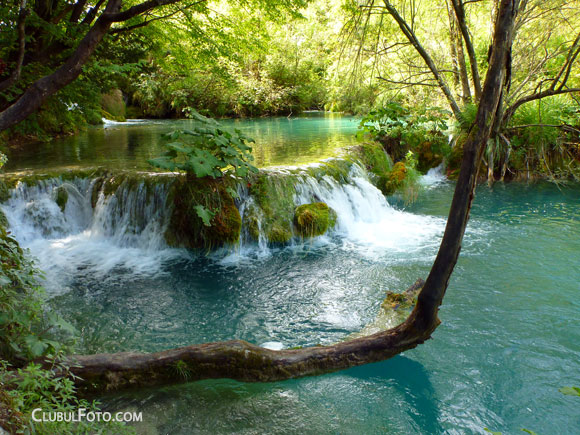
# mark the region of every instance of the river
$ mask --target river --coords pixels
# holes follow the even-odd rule
[[[580,263],[580,185],[537,182],[479,186],[459,261],[440,312],[442,323],[428,342],[390,360],[322,376],[265,384],[248,384],[225,380],[211,380],[163,388],[104,396],[100,399],[107,410],[142,410],[144,421],[136,426],[139,434],[242,433],[484,433],[484,428],[515,434],[523,428],[546,434],[580,433],[579,399],[561,394],[558,388],[580,384]],[[425,187],[414,204],[406,208],[392,199],[386,200],[359,167],[344,183],[321,182],[306,178],[297,188],[297,201],[313,192],[338,212],[338,226],[327,235],[308,241],[294,240],[285,248],[248,243],[204,255],[164,247],[157,226],[128,239],[104,230],[118,224],[111,216],[88,216],[81,203],[61,218],[48,196],[50,185],[39,188],[26,187],[3,206],[16,237],[37,257],[47,276],[45,282],[52,306],[80,328],[81,348],[87,352],[131,350],[152,351],[202,342],[238,338],[272,348],[287,348],[337,342],[373,321],[387,290],[401,291],[428,272],[438,248],[454,186],[436,173],[424,178]],[[257,159],[261,166],[302,163],[290,150],[264,153]],[[275,125],[285,120],[256,120],[255,132],[266,131],[276,138]],[[36,203],[43,217],[42,224],[25,210],[28,204]],[[348,143],[320,136],[320,143],[334,143],[333,152]],[[332,131],[332,121],[322,117],[317,131]],[[82,181],[75,187],[82,193]]]

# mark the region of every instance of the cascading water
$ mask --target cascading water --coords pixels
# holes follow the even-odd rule
[[[181,249],[171,249],[166,245],[164,237],[171,211],[171,204],[166,204],[171,182],[165,179],[154,182],[122,182],[111,192],[105,193],[101,179],[76,178],[69,182],[56,178],[39,181],[33,187],[20,182],[12,192],[12,197],[2,206],[14,237],[38,259],[39,266],[46,274],[46,287],[52,295],[67,291],[67,284],[75,275],[91,275],[99,279],[118,279],[120,275],[153,276],[163,273],[166,262],[192,255]],[[342,249],[357,251],[371,259],[381,256],[397,261],[404,252],[430,257],[444,226],[443,219],[413,214],[393,208],[378,189],[371,183],[365,170],[354,163],[345,179],[340,181],[326,174],[316,178],[305,171],[294,171],[295,205],[321,201],[326,203],[337,212],[337,226],[326,236],[322,236],[316,241],[301,241],[296,236],[288,248],[296,249],[331,240],[338,243]],[[247,210],[254,209],[260,233],[257,243],[243,232],[238,245],[213,252],[212,257],[224,264],[234,264],[242,259],[268,257],[272,252],[261,229],[261,211],[251,195],[242,191],[238,206],[243,220]],[[57,205],[58,191],[64,189],[67,197],[66,205]]]
[[[100,279],[108,279],[112,271],[140,275],[161,273],[163,261],[176,256],[177,251],[167,249],[163,239],[164,228],[167,224],[167,209],[165,205],[168,186],[164,183],[130,185],[124,182],[116,189],[115,194],[106,196],[95,184],[100,180],[76,178],[70,182],[56,178],[40,181],[32,187],[20,182],[12,192],[12,196],[2,207],[11,231],[22,247],[29,249],[46,277],[46,287],[52,295],[66,291],[69,279],[79,273],[91,274]],[[65,189],[67,197],[66,205],[61,208],[57,203],[58,189]]]

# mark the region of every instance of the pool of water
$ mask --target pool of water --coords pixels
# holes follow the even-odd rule
[[[559,187],[548,183],[513,184],[479,187],[463,249],[440,313],[442,323],[428,342],[391,360],[322,376],[265,384],[246,384],[223,379],[102,397],[105,408],[143,411],[144,421],[137,426],[139,433],[155,434],[226,433],[482,433],[485,427],[506,433],[520,433],[521,427],[543,434],[580,433],[579,398],[562,395],[557,388],[580,384],[580,184]],[[402,290],[428,272],[440,240],[453,189],[451,182],[428,187],[416,203],[404,210],[387,209],[372,220],[370,211],[352,219],[339,210],[339,228],[329,236],[263,252],[251,246],[201,257],[185,254],[161,258],[154,274],[133,273],[131,264],[108,270],[105,276],[82,262],[67,279],[65,292],[52,297],[53,306],[80,327],[85,351],[156,350],[202,342],[235,338],[287,347],[330,343],[340,340],[372,321],[387,290]]]
[[[159,156],[162,152],[162,134],[178,129],[190,129],[196,122],[191,120],[131,120],[125,123],[108,123],[104,126],[93,127],[76,135],[59,139],[46,143],[35,144],[18,149],[10,150],[8,162],[5,169],[11,171],[30,169],[46,169],[54,167],[63,167],[104,166],[117,169],[126,168],[151,169],[146,160]],[[310,112],[297,117],[283,117],[248,119],[226,119],[219,122],[228,128],[238,128],[257,142],[253,145],[254,165],[261,167],[284,165],[300,165],[333,156],[343,148],[356,143],[355,136],[359,120],[350,116],[321,112]]]

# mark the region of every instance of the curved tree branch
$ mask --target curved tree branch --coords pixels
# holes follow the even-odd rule
[[[82,71],[84,65],[95,50],[98,44],[110,30],[112,23],[126,21],[139,15],[161,6],[177,3],[184,0],[149,0],[132,7],[124,11],[120,12],[122,0],[107,0],[105,10],[86,34],[73,53],[62,66],[52,73],[34,82],[22,95],[16,102],[0,113],[0,132],[20,122],[40,108],[46,99],[76,79]],[[91,22],[104,0],[99,0],[96,6],[90,10],[83,22],[90,18]],[[200,4],[206,0],[200,0]]]

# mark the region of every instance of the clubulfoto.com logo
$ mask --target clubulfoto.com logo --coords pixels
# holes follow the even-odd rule
[[[142,412],[131,412],[129,411],[112,413],[108,412],[94,411],[89,411],[85,408],[81,408],[76,411],[72,412],[53,411],[49,412],[44,411],[40,408],[35,408],[32,413],[32,420],[36,422],[80,422],[84,421],[91,422],[142,422]]]

